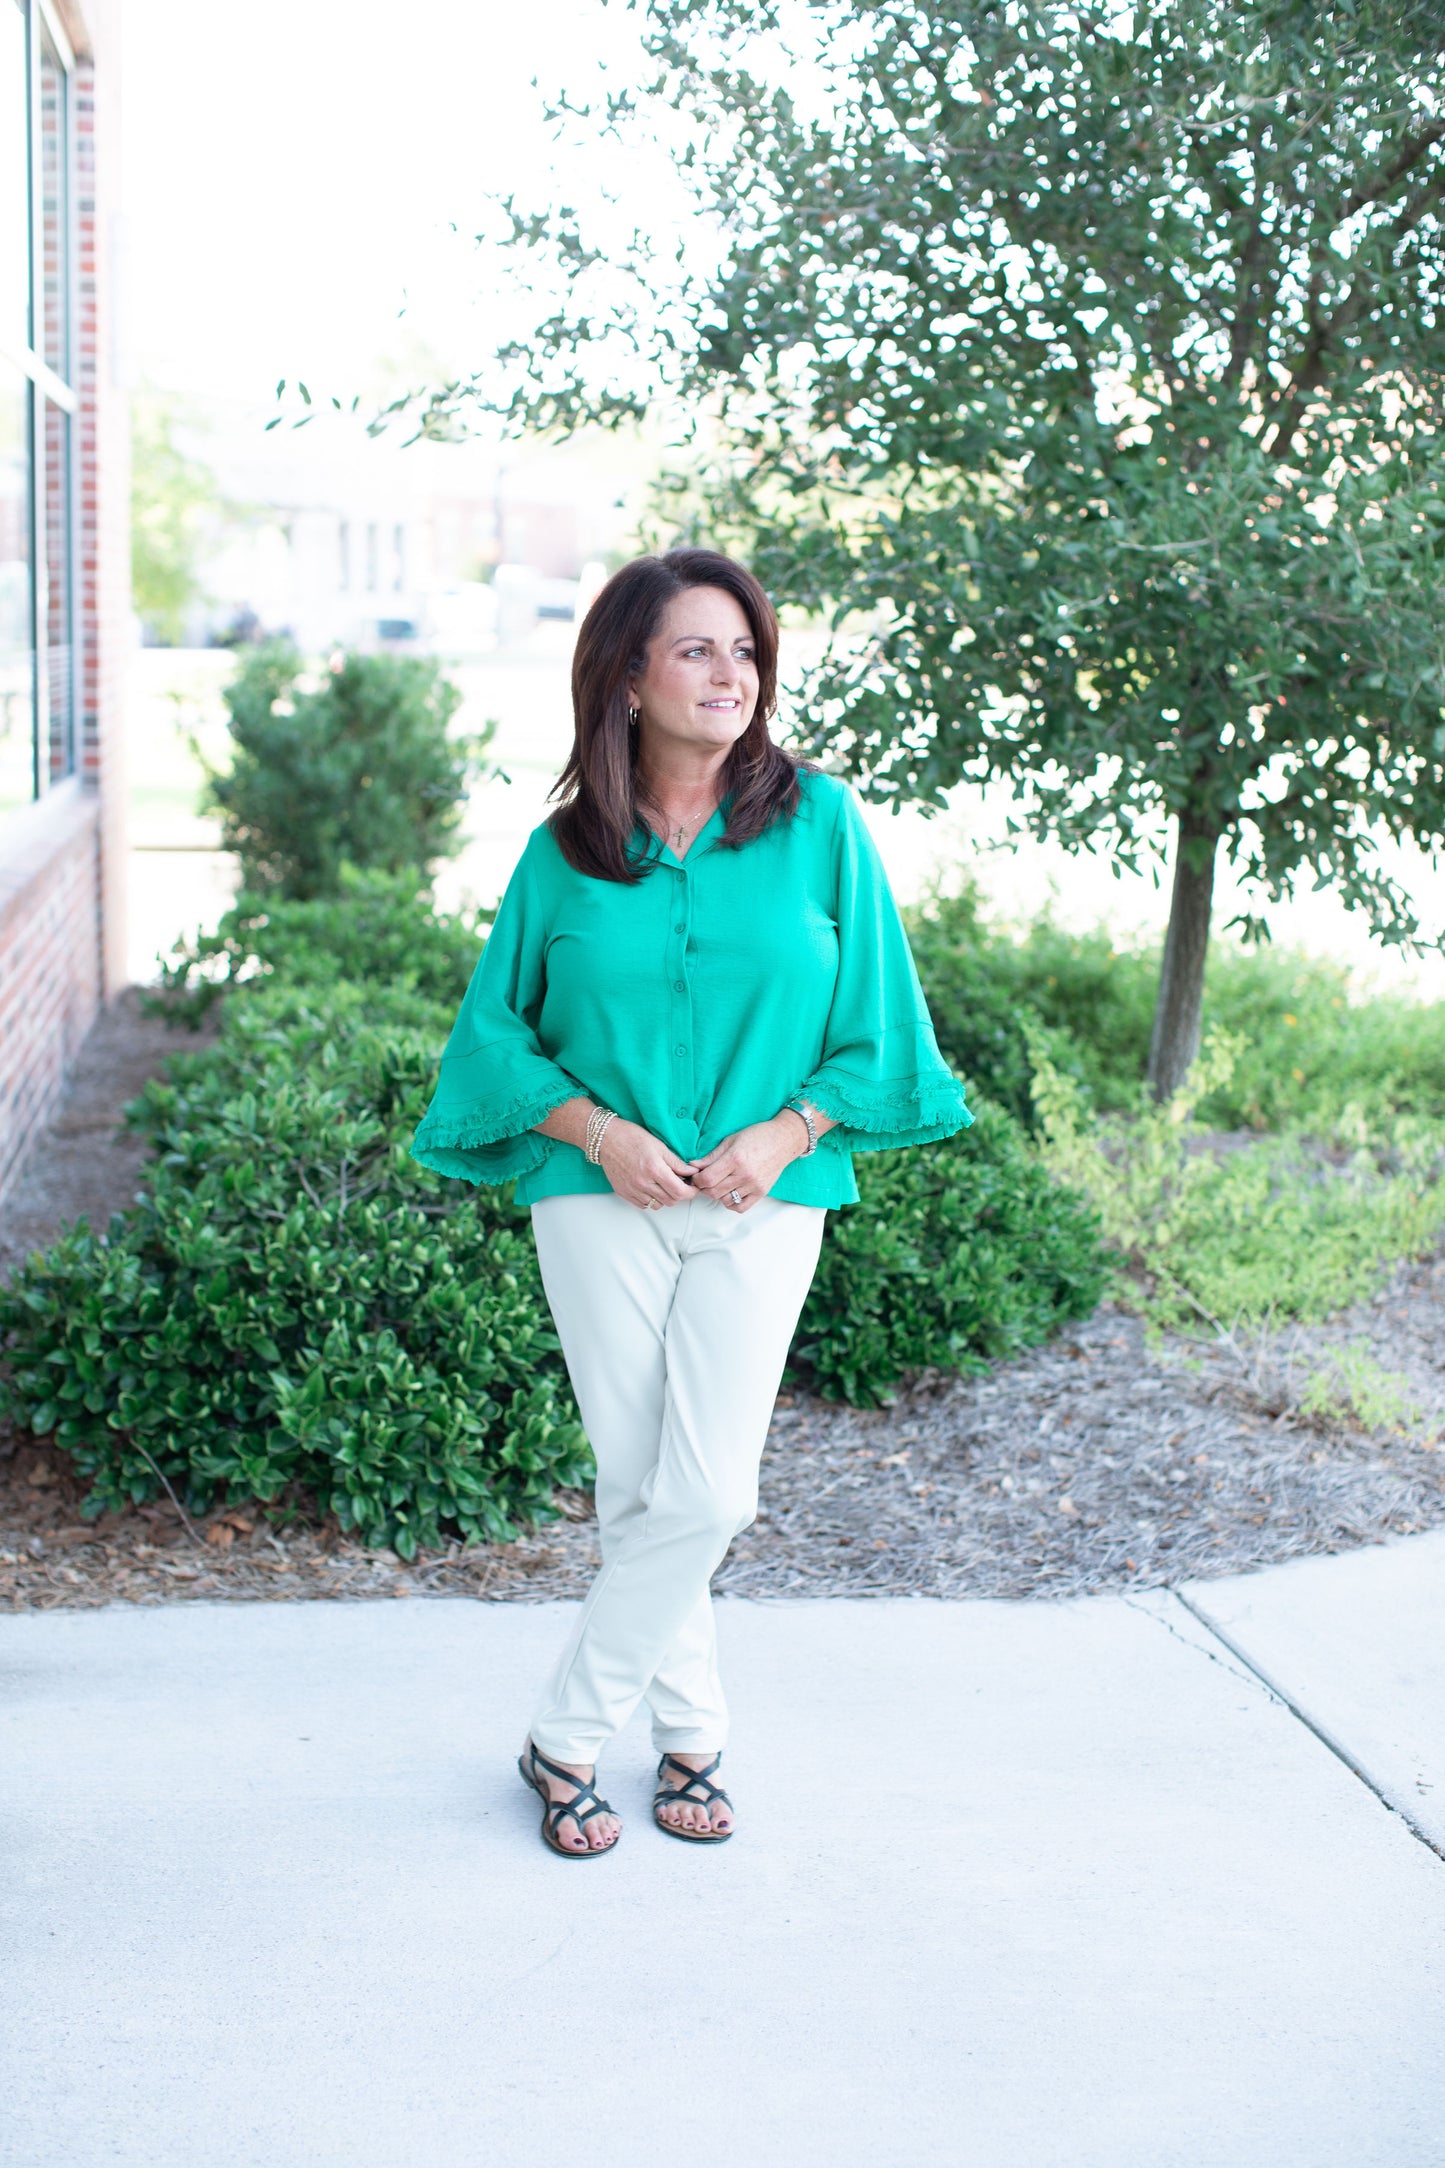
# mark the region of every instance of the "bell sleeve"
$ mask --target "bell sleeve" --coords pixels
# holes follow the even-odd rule
[[[821,1062],[790,1096],[806,1098],[838,1124],[819,1138],[818,1149],[855,1152],[916,1145],[944,1138],[973,1123],[962,1086],[940,1053],[908,940],[882,861],[851,788],[843,786],[834,846],[838,972],[825,1032]]]
[[[434,1097],[413,1138],[411,1156],[434,1171],[480,1184],[501,1184],[538,1166],[550,1155],[554,1143],[533,1126],[567,1099],[586,1095],[581,1085],[543,1052],[535,1032],[545,990],[545,913],[528,853],[524,853],[507,885],[445,1049]]]

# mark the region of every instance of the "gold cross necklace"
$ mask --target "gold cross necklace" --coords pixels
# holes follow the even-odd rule
[[[697,828],[704,824],[716,808],[716,804],[703,815],[688,823],[679,822],[669,828],[669,841],[675,852],[680,852],[685,837],[689,828]]]

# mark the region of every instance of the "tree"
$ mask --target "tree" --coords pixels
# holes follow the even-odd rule
[[[1002,777],[1021,787],[1020,822],[1137,869],[1174,828],[1173,892],[1148,1073],[1157,1094],[1173,1091],[1195,1055],[1218,852],[1273,901],[1305,874],[1333,883],[1387,941],[1422,937],[1408,897],[1377,860],[1379,830],[1437,849],[1445,838],[1445,450],[1442,446],[1445,106],[1439,8],[1412,0],[1150,0],[1137,7],[988,0],[826,0],[803,11],[753,0],[650,0],[645,40],[659,71],[649,91],[581,113],[584,127],[640,125],[681,112],[698,203],[725,237],[723,257],[649,309],[657,258],[633,257],[642,298],[597,309],[594,253],[573,213],[514,214],[516,240],[576,272],[577,290],[514,360],[513,423],[557,429],[639,413],[662,384],[712,433],[702,486],[711,533],[734,536],[783,598],[828,612],[838,634],[818,683],[813,751],[840,757],[868,796],[937,805],[959,780]],[[434,393],[429,420],[482,389],[476,381]]]
[[[206,598],[199,566],[208,540],[223,520],[234,515],[209,467],[178,444],[176,430],[185,418],[176,401],[163,393],[143,391],[132,399],[132,592],[137,614],[162,644],[176,644],[182,638],[189,609]]]

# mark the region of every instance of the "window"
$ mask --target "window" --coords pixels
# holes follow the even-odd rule
[[[14,811],[72,772],[75,764],[74,415],[71,56],[49,0],[0,0],[0,813]]]
[[[0,10],[0,341],[10,353],[28,347],[30,326],[30,202],[27,35],[25,18],[13,0]]]
[[[0,359],[0,813],[26,801],[34,794],[35,700],[35,664],[33,634],[29,435],[29,388],[24,378]]]

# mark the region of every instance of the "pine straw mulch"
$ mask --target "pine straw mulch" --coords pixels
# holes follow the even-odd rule
[[[981,1378],[921,1377],[883,1411],[854,1411],[800,1392],[780,1397],[764,1462],[760,1516],[734,1545],[714,1585],[737,1596],[1066,1596],[1210,1577],[1445,1524],[1445,1449],[1436,1442],[1445,1404],[1440,1358],[1445,1259],[1400,1270],[1386,1298],[1335,1324],[1241,1351],[1173,1339],[1151,1349],[1137,1320],[1108,1306],[1052,1343]],[[0,1436],[0,1609],[88,1607],[107,1603],[451,1595],[528,1602],[580,1595],[596,1567],[595,1526],[585,1493],[558,1493],[560,1516],[512,1545],[448,1546],[407,1562],[300,1517],[283,1526],[254,1510],[218,1513],[189,1528],[168,1500],[88,1523],[79,1518],[80,1486],[59,1450]],[[1330,1347],[1368,1342],[1415,1391],[1418,1410],[1408,1429],[1367,1434],[1305,1418],[1296,1388]]]
[[[1171,1335],[1151,1346],[1138,1320],[1109,1305],[1050,1344],[975,1379],[936,1374],[918,1378],[884,1411],[853,1411],[800,1390],[780,1397],[764,1462],[760,1517],[735,1543],[714,1585],[739,1596],[1065,1596],[1219,1575],[1445,1525],[1445,1254],[1397,1269],[1386,1292],[1326,1325],[1208,1343]],[[558,1493],[559,1518],[507,1546],[444,1547],[409,1562],[347,1539],[333,1523],[247,1511],[216,1513],[189,1527],[170,1500],[85,1522],[67,1455],[0,1430],[0,1610],[199,1600],[351,1599],[429,1593],[528,1602],[581,1594],[596,1566],[595,1525],[584,1493]],[[128,1200],[140,1176],[141,1152],[113,1134],[117,1111],[177,1042],[124,1003],[91,1034],[70,1100],[9,1199],[0,1231],[0,1270],[82,1210],[98,1225]],[[1307,1382],[1334,1353],[1364,1348],[1414,1405],[1396,1427],[1366,1431],[1304,1412]]]

